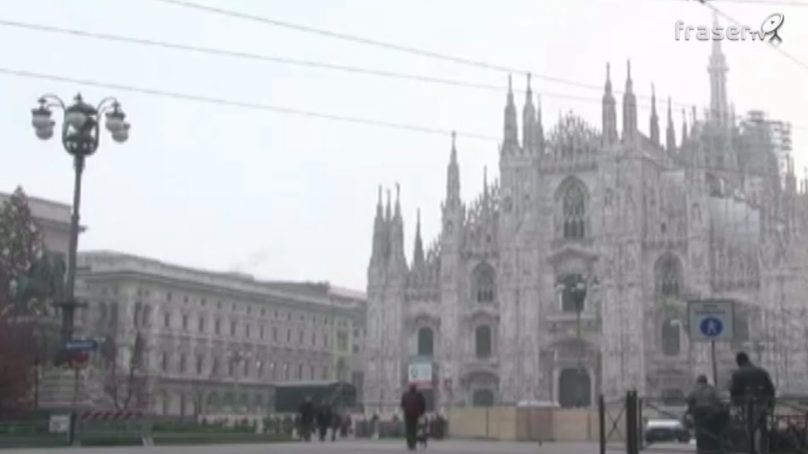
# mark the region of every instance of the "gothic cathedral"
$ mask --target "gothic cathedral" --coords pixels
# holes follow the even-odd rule
[[[710,350],[704,343],[689,342],[687,300],[727,297],[735,301],[735,340],[717,345],[719,388],[726,387],[736,350],[745,349],[755,361],[769,369],[780,393],[808,392],[808,305],[802,300],[808,293],[808,180],[797,180],[790,157],[781,171],[769,132],[763,123],[737,122],[727,97],[725,56],[716,40],[709,61],[711,103],[703,118],[697,118],[695,108],[677,141],[668,100],[666,133],[662,138],[654,97],[648,135],[638,129],[637,106],[629,62],[622,105],[622,132],[617,130],[617,108],[607,64],[600,132],[570,113],[545,135],[539,105],[534,105],[529,78],[520,138],[512,89],[507,93],[498,183],[486,184],[480,197],[470,205],[460,199],[459,163],[453,137],[442,211],[442,232],[425,251],[418,221],[413,255],[408,265],[403,246],[403,221],[398,199],[384,206],[380,189],[368,275],[368,328],[364,401],[368,411],[394,411],[407,384],[417,378],[431,405],[511,405],[526,401],[550,402],[565,407],[594,405],[598,393],[613,398],[630,388],[655,399],[681,400],[699,373],[711,375]]]

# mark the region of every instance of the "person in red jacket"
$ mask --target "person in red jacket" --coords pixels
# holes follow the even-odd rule
[[[416,450],[416,440],[418,420],[426,412],[426,402],[424,397],[417,389],[416,385],[411,385],[406,393],[403,394],[401,401],[401,407],[404,414],[405,427],[407,446],[409,450]]]

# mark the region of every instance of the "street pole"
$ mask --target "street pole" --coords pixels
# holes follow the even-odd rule
[[[583,396],[584,392],[583,387],[583,361],[584,349],[582,343],[581,322],[582,302],[579,298],[576,303],[577,305],[576,317],[577,331],[576,335],[579,349],[578,356],[578,378],[577,376],[578,384],[578,406],[583,406]]]
[[[239,397],[238,393],[239,391],[238,380],[240,356],[238,353],[231,359],[233,366],[234,379],[233,386],[233,412],[234,416],[238,413],[239,405]]]
[[[718,375],[717,371],[716,350],[716,343],[713,339],[711,342],[711,356],[712,360],[713,378],[713,385],[718,387]]]
[[[582,407],[584,399],[584,381],[583,358],[585,354],[582,336],[582,314],[584,301],[586,294],[586,288],[582,282],[578,282],[573,287],[571,291],[575,299],[576,317],[576,335],[578,346],[577,371],[577,394],[578,392],[577,406]],[[568,281],[567,285],[571,285]]]
[[[63,343],[71,339],[73,334],[75,314],[75,310],[79,305],[75,299],[76,264],[77,260],[78,239],[80,228],[79,222],[80,216],[81,187],[82,177],[85,161],[84,155],[76,155],[74,159],[75,177],[70,232],[68,256],[66,291],[66,299],[61,303],[62,313],[62,341]]]

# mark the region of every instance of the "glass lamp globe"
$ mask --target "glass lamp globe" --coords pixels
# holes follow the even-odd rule
[[[51,118],[51,111],[43,106],[41,106],[35,109],[32,109],[32,126],[37,129],[48,127],[52,123]]]
[[[106,122],[105,126],[108,131],[114,134],[115,133],[123,128],[125,115],[116,107],[115,110],[106,114]]]
[[[69,110],[65,114],[65,121],[71,126],[76,129],[80,128],[86,123],[87,119],[86,114],[80,111],[76,110]]]
[[[113,140],[119,143],[125,142],[128,138],[130,126],[131,125],[127,123],[123,123],[120,128],[112,133]]]
[[[46,140],[50,139],[53,135],[54,131],[54,126],[55,122],[51,121],[49,123],[42,126],[36,128],[35,131],[38,138],[42,140]]]

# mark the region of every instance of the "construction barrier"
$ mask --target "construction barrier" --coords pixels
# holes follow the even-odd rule
[[[628,392],[625,396],[615,399],[607,399],[601,394],[598,399],[598,440],[601,454],[605,454],[607,450],[621,450],[625,449],[628,454],[635,454],[632,450],[633,432],[638,425],[634,419],[635,415],[631,410],[635,394]]]
[[[52,429],[49,419],[42,418],[18,420],[6,420],[0,421],[0,449],[5,448],[55,447],[69,445],[69,437],[67,429],[59,431]]]
[[[85,411],[78,414],[74,444],[84,445],[103,444],[139,444],[145,446],[152,446],[153,442],[151,421],[140,412],[134,411]]]
[[[135,420],[143,419],[143,413],[135,411],[85,411],[78,414],[81,421],[112,421]]]

